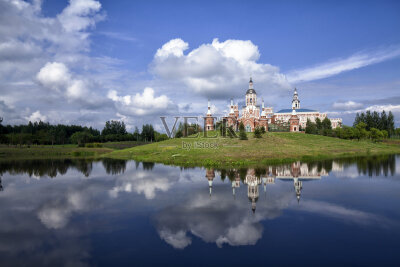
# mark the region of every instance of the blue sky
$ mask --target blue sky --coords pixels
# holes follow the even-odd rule
[[[159,115],[202,115],[206,110],[207,98],[211,99],[215,113],[223,115],[232,96],[239,104],[243,101],[249,75],[252,75],[258,95],[277,111],[290,106],[293,87],[298,87],[302,107],[317,109],[331,117],[342,117],[345,124],[351,124],[356,112],[368,110],[390,110],[395,113],[397,128],[400,124],[400,1],[97,1],[93,0],[55,1],[18,1],[1,0],[0,17],[4,17],[0,29],[0,116],[4,117],[6,123],[25,123],[29,120],[41,119],[52,122],[75,123],[90,125],[101,128],[107,119],[122,119],[132,128],[150,121],[160,128]]]

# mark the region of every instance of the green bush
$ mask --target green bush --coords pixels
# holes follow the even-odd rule
[[[86,146],[84,147],[91,148],[99,148],[103,147],[101,143],[88,143],[84,145]]]
[[[370,136],[372,141],[376,142],[382,140],[384,137],[383,133],[378,129],[376,128],[371,128],[370,131]]]
[[[244,125],[241,121],[239,127],[239,139],[241,140],[245,140],[249,139],[247,137],[247,135],[245,131]]]
[[[258,127],[256,127],[254,131],[254,137],[257,138],[262,138],[262,133],[260,128]]]

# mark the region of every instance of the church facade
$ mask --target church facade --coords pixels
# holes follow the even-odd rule
[[[273,107],[265,107],[263,99],[261,107],[257,105],[257,94],[254,88],[252,78],[250,78],[249,87],[245,95],[245,106],[242,107],[241,113],[239,113],[239,108],[238,104],[234,104],[232,98],[230,106],[229,114],[222,119],[226,122],[227,127],[232,127],[236,132],[239,128],[239,124],[242,122],[247,132],[253,132],[256,127],[264,127],[267,132],[268,130],[268,126],[277,125],[288,125],[291,132],[297,132],[306,128],[307,119],[314,123],[318,117],[321,121],[327,117],[327,113],[321,113],[316,110],[301,108],[297,89],[295,88],[292,100],[291,109],[283,109],[275,113],[273,111]],[[341,126],[342,119],[338,118],[331,118],[331,124],[333,129]],[[214,124],[209,119],[207,122],[206,130],[215,129],[210,126]],[[209,103],[207,115],[208,118],[212,116],[210,112],[210,105]]]
[[[307,119],[314,123],[318,117],[321,121],[327,117],[327,113],[320,113],[319,111],[305,108],[301,108],[299,99],[297,89],[295,88],[292,101],[292,109],[283,109],[275,113],[274,114],[274,122],[278,124],[282,124],[289,123],[292,116],[293,110],[295,110],[296,114],[299,119],[299,124],[303,130],[306,128]],[[331,124],[333,129],[341,126],[342,120],[341,118],[330,118]]]

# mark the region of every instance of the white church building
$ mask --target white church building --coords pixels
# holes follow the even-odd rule
[[[298,95],[297,88],[295,88],[292,101],[292,109],[282,109],[277,112],[276,111],[272,117],[272,121],[275,123],[289,123],[289,120],[292,115],[293,109],[296,110],[296,114],[299,119],[299,123],[303,129],[305,129],[308,118],[310,121],[315,123],[315,122],[318,117],[321,121],[327,117],[327,113],[321,113],[316,110],[301,108],[300,101]],[[333,129],[341,126],[342,122],[342,118],[330,118],[331,124]]]
[[[321,113],[316,110],[301,108],[298,93],[295,87],[292,102],[290,109],[283,109],[273,113],[273,107],[265,107],[263,100],[261,108],[257,102],[257,94],[254,88],[252,79],[250,78],[248,91],[246,89],[245,100],[245,104],[240,115],[239,110],[239,104],[234,104],[231,98],[231,102],[229,114],[223,118],[227,123],[227,127],[231,127],[235,130],[238,130],[240,123],[243,123],[246,131],[253,132],[256,127],[264,127],[268,132],[268,126],[277,125],[290,125],[290,131],[296,132],[300,130],[304,130],[306,127],[307,119],[315,123],[318,117],[321,121],[327,117],[327,113]],[[214,117],[212,116],[209,101],[206,119],[206,131],[214,130]],[[330,118],[332,128],[341,127],[342,122],[342,118]]]

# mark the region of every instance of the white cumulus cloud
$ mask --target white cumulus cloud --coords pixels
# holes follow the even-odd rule
[[[182,39],[176,38],[178,39],[173,39],[168,42],[161,47],[161,48],[157,50],[155,57],[158,58],[166,58],[171,55],[177,57],[182,57],[183,55],[183,51],[187,50],[189,47],[188,43],[184,42]]]
[[[45,66],[41,68],[36,77],[40,84],[47,88],[59,93],[63,96],[69,101],[76,101],[81,102],[85,104],[92,104],[97,103],[101,104],[104,100],[104,97],[100,97],[93,92],[90,88],[91,81],[79,78],[72,74],[68,68],[64,63],[56,62],[47,62]]]
[[[228,96],[237,96],[242,95],[250,76],[253,76],[257,88],[262,91],[268,89],[270,93],[274,91],[288,90],[290,86],[283,74],[281,74],[278,67],[267,64],[257,63],[260,53],[257,46],[250,41],[238,40],[227,40],[221,43],[218,39],[214,39],[211,43],[203,44],[186,54],[184,52],[188,49],[189,45],[181,39],[172,39],[156,51],[152,65],[153,72],[163,79],[179,83],[197,94],[213,98],[225,98]]]
[[[119,96],[117,91],[113,90],[109,91],[107,96],[116,103],[117,108],[121,114],[134,115],[140,115],[138,116],[146,115],[157,114],[161,112],[168,113],[170,108],[175,109],[178,107],[165,95],[155,96],[154,88],[146,87],[142,93],[136,93],[135,95],[131,95]]]
[[[34,112],[29,116],[24,118],[28,121],[34,122],[41,121],[46,121],[47,119],[47,117],[46,116],[41,114],[39,110],[38,110]]]
[[[79,80],[73,80],[67,88],[66,93],[67,97],[71,99],[79,99],[83,98],[88,95],[89,95],[89,92],[86,85],[85,81]]]
[[[65,64],[57,62],[48,62],[45,66],[41,68],[36,77],[37,79],[44,87],[59,91],[69,83],[71,79],[71,76],[69,71]]]
[[[58,17],[62,25],[67,32],[79,31],[84,30],[90,26],[94,26],[97,20],[102,18],[98,16],[94,16],[101,8],[100,2],[92,0],[70,0],[70,4],[66,7]]]

